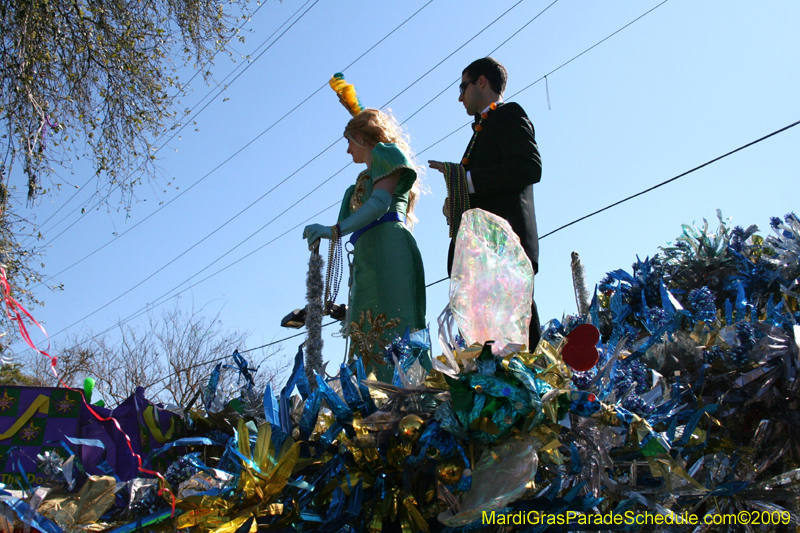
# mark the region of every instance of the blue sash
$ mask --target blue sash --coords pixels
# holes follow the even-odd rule
[[[353,247],[362,234],[377,225],[385,222],[398,221],[405,224],[405,216],[397,212],[386,212],[383,216],[351,234],[349,241]]]

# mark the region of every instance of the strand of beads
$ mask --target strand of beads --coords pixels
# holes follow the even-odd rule
[[[480,118],[477,122],[473,127],[474,132],[461,163],[465,165],[469,164],[469,157],[479,134],[482,130],[482,121],[489,117],[489,112],[496,110],[498,106],[497,103],[491,103],[488,111],[481,113]]]
[[[325,288],[325,296],[324,298],[326,314],[330,312],[332,306],[335,302],[339,289],[342,277],[343,269],[342,262],[343,262],[341,238],[341,231],[338,223],[331,227],[331,237],[329,251]]]
[[[450,238],[454,237],[457,233],[463,213],[470,208],[468,185],[466,177],[466,171],[462,165],[451,163],[444,163],[444,175],[449,199],[450,197],[448,218],[450,222]]]

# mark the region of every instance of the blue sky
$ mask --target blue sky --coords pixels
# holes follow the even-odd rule
[[[440,140],[470,120],[457,100],[457,80],[466,64],[493,51],[514,33],[521,30],[492,54],[510,70],[507,97],[521,104],[533,121],[543,160],[543,178],[534,190],[540,234],[681,173],[800,119],[800,3],[668,0],[641,19],[538,83],[533,83],[657,5],[655,1],[498,0],[490,3],[467,0],[320,1],[307,3],[299,13],[309,11],[180,134],[158,153],[162,183],[140,185],[128,219],[113,206],[79,213],[96,187],[91,184],[45,226],[45,275],[53,275],[113,239],[102,251],[58,276],[64,291],[38,293],[46,305],[32,311],[52,335],[104,306],[147,278],[136,288],[52,340],[63,343],[66,335],[101,331],[146,306],[208,266],[192,283],[253,252],[230,268],[180,294],[178,305],[220,315],[225,327],[251,331],[247,349],[296,333],[279,327],[281,317],[304,304],[308,253],[301,235],[305,221],[333,224],[341,196],[361,169],[350,163],[341,133],[349,117],[329,88],[314,92],[419,9],[424,9],[344,72],[366,106],[379,107],[386,104],[406,126],[421,164],[429,159],[458,161],[470,137],[468,127]],[[541,240],[536,295],[542,321],[576,312],[570,272],[570,252],[580,252],[591,287],[610,269],[629,268],[637,254],[643,259],[680,234],[681,224],[715,220],[717,208],[736,225],[758,224],[767,235],[769,217],[796,211],[799,126],[654,191]],[[415,230],[429,283],[444,278],[448,238],[441,207],[446,192],[439,172],[430,171],[423,178],[431,192],[420,199]],[[245,27],[245,42],[233,45],[239,55],[249,55],[305,3],[294,0],[266,3]],[[42,223],[73,194],[68,187],[57,196],[46,197],[26,213]],[[447,302],[447,282],[429,288],[427,316],[436,337],[435,320]],[[333,367],[343,360],[344,344],[326,329],[324,354]],[[179,108],[193,108],[212,89],[196,79]],[[82,185],[90,171],[77,161],[74,174],[61,170],[56,182]],[[211,69],[220,81],[239,64],[220,56]],[[126,234],[116,238],[172,198],[174,202]],[[300,338],[282,344],[287,363]],[[266,132],[275,121],[312,94],[302,106]],[[245,243],[209,267],[211,263],[262,227]],[[82,219],[51,244],[49,240],[78,218]],[[177,195],[205,176],[202,181],[177,199]],[[251,141],[248,147],[214,170]]]

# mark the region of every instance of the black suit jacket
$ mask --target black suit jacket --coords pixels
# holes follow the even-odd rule
[[[468,162],[465,167],[470,173],[475,193],[469,195],[470,208],[479,208],[495,214],[507,220],[519,238],[532,264],[534,272],[538,272],[538,236],[534,208],[533,185],[540,181],[542,168],[533,125],[522,108],[517,103],[504,103],[489,114],[483,121]],[[452,268],[454,241],[451,241],[448,262],[448,273]]]

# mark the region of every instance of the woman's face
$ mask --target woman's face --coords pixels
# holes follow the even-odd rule
[[[358,137],[347,137],[348,145],[347,153],[351,155],[354,163],[371,165],[371,148]]]

